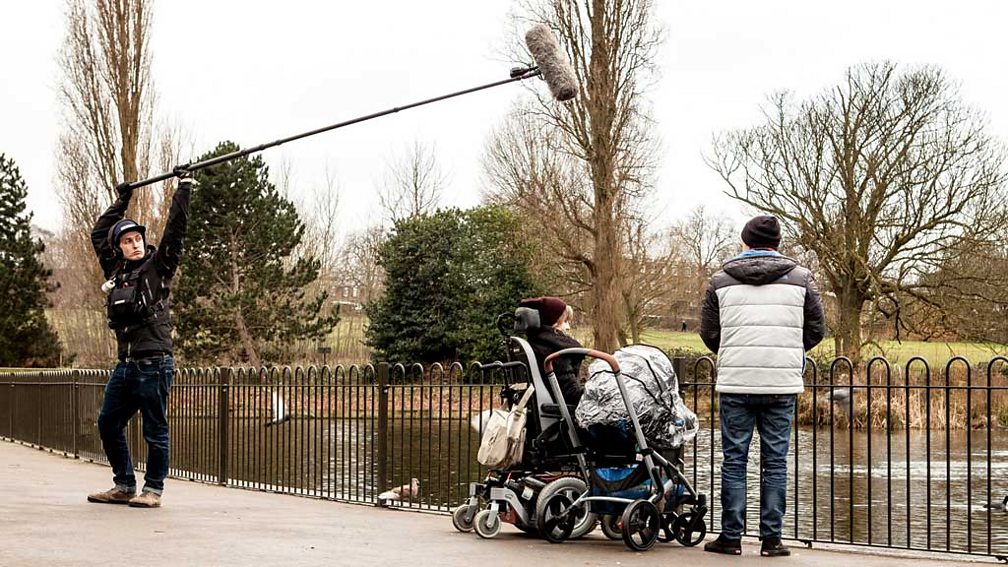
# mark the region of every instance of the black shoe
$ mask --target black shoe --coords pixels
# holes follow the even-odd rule
[[[790,551],[787,547],[783,545],[779,537],[770,537],[762,539],[761,556],[766,557],[773,557],[790,556]]]
[[[741,555],[741,539],[729,539],[720,534],[716,540],[706,543],[704,547],[704,551],[715,553],[731,555]]]

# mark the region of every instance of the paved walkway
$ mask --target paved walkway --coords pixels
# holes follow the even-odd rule
[[[163,508],[151,510],[86,503],[86,493],[111,486],[109,468],[0,440],[0,567],[67,565],[222,566],[410,566],[475,565],[535,567],[569,565],[688,566],[759,565],[893,567],[905,565],[947,567],[986,559],[956,558],[951,562],[918,555],[902,556],[795,548],[791,558],[767,559],[758,556],[758,541],[745,539],[743,557],[733,558],[705,553],[698,549],[660,543],[646,553],[635,553],[595,532],[583,540],[556,545],[523,536],[510,525],[493,541],[455,532],[447,516],[399,511],[168,480]]]

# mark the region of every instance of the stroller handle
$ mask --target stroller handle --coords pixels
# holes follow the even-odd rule
[[[552,364],[554,360],[562,356],[571,355],[584,355],[605,361],[610,367],[614,373],[619,373],[620,369],[617,360],[610,354],[592,349],[584,348],[566,348],[553,353],[547,356],[544,361],[543,366],[544,370],[549,375],[552,371]]]

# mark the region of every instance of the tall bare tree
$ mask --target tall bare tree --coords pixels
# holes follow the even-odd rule
[[[64,110],[57,157],[58,190],[63,207],[67,238],[62,239],[70,249],[65,256],[79,263],[70,272],[80,276],[80,281],[63,282],[66,291],[81,290],[84,297],[92,297],[100,277],[90,249],[88,229],[98,215],[115,197],[114,187],[118,183],[147,176],[151,162],[173,150],[166,146],[154,147],[154,114],[155,96],[151,75],[150,35],[152,24],[152,9],[150,0],[66,0],[66,33],[59,58],[62,79],[59,88]],[[165,186],[137,190],[129,213],[156,230]]]
[[[708,278],[739,248],[740,236],[736,231],[731,219],[724,215],[709,212],[704,205],[698,205],[684,218],[674,224],[670,235],[678,246],[682,248],[684,258],[693,263],[699,276],[704,279]]]
[[[739,249],[740,235],[735,229],[733,222],[727,216],[708,211],[704,205],[700,205],[689,212],[687,216],[675,222],[668,232],[669,245],[678,251],[677,257],[680,263],[676,271],[678,279],[677,291],[680,295],[678,303],[685,306],[698,314],[701,301],[706,290],[709,278],[719,269],[723,262]]]
[[[338,216],[341,197],[341,189],[335,173],[328,167],[325,172],[324,186],[314,193],[312,211],[306,215],[306,237],[305,241],[311,244],[315,256],[321,263],[320,271],[322,275],[321,281],[331,281],[338,263],[341,233],[339,229]]]
[[[681,250],[667,241],[663,243],[660,232],[649,231],[646,223],[637,223],[627,237],[625,244],[626,251],[620,276],[623,284],[621,293],[626,317],[625,326],[621,330],[620,343],[640,343],[642,330],[652,325],[653,317],[659,314],[663,305],[668,303],[677,287],[676,268],[682,261]]]
[[[448,181],[437,160],[435,148],[416,139],[408,150],[390,164],[383,186],[379,193],[380,204],[390,222],[431,212],[440,204],[441,196]]]
[[[530,20],[548,25],[556,35],[577,76],[580,91],[574,101],[561,105],[545,94],[544,89],[533,89],[534,100],[517,108],[507,124],[492,137],[484,164],[494,188],[490,198],[517,206],[524,214],[542,222],[544,238],[553,238],[559,261],[577,264],[579,274],[570,281],[570,288],[585,287],[592,324],[594,347],[610,351],[618,345],[620,328],[625,321],[623,283],[619,276],[626,253],[626,235],[635,233],[635,208],[652,185],[656,162],[657,140],[644,94],[654,78],[654,59],[662,34],[653,21],[653,0],[532,0],[523,6]]]
[[[357,304],[366,304],[378,298],[384,292],[384,272],[379,263],[379,250],[386,237],[386,231],[378,225],[348,235],[339,253],[336,283],[350,290],[349,294],[340,297]]]
[[[902,68],[887,62],[850,67],[841,83],[808,100],[797,103],[788,93],[775,94],[765,112],[767,122],[751,129],[728,133],[716,138],[710,164],[724,178],[734,198],[781,218],[792,239],[815,254],[829,289],[836,293],[838,313],[835,335],[837,352],[857,357],[862,346],[861,313],[867,301],[889,315],[899,314],[899,302],[905,298],[934,303],[938,299],[922,275],[933,272],[953,248],[987,243],[1004,217],[1004,156],[1000,146],[987,135],[982,116],[961,102],[956,86],[936,67]]]

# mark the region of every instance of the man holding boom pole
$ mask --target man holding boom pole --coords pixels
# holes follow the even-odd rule
[[[106,280],[101,289],[107,293],[106,303],[109,327],[115,331],[118,348],[118,363],[113,370],[104,391],[104,399],[97,423],[104,451],[113,470],[115,486],[107,491],[90,494],[87,501],[147,508],[160,507],[165,478],[169,468],[169,429],[166,414],[168,397],[174,374],[169,298],[170,283],[180,263],[188,220],[190,192],[196,183],[187,170],[176,170],[180,178],[172,202],[160,248],[147,243],[145,227],[125,217],[134,187],[127,182],[117,186],[118,199],[99,217],[91,233],[91,239]],[[141,494],[136,494],[136,479],[124,431],[129,421],[139,411],[142,417],[142,431],[148,450],[145,484]]]

